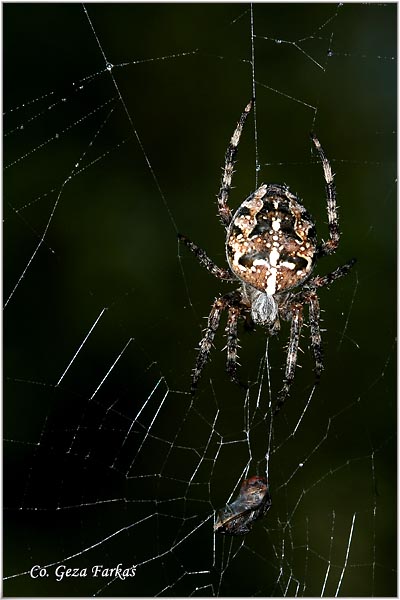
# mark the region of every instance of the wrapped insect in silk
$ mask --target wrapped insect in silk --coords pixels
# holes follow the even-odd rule
[[[235,535],[243,535],[249,532],[256,521],[263,518],[271,506],[271,500],[267,479],[261,476],[252,476],[242,482],[239,495],[234,501],[218,511],[216,521],[214,525],[214,531],[222,534]]]

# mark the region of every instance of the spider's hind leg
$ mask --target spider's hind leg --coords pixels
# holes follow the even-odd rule
[[[314,133],[311,133],[311,138],[320,157],[324,173],[324,176],[326,184],[326,194],[329,234],[329,240],[319,245],[319,256],[329,255],[335,252],[339,244],[340,237],[339,220],[336,199],[336,188],[331,166],[317,137]]]
[[[253,100],[251,100],[245,108],[238,122],[225,154],[225,161],[220,189],[217,198],[219,216],[222,223],[227,230],[232,218],[232,213],[228,205],[229,192],[230,192],[232,185],[232,180],[234,169],[234,164],[240,139],[244,124],[253,105]]]

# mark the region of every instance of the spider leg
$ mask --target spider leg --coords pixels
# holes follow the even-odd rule
[[[229,281],[235,281],[235,278],[230,271],[219,267],[208,257],[204,250],[203,250],[185,236],[179,233],[178,235],[179,240],[183,242],[195,255],[199,262],[213,275],[218,278],[222,280]]]
[[[232,136],[228,147],[225,154],[225,161],[221,185],[217,198],[218,204],[218,210],[221,221],[225,228],[228,228],[232,218],[232,213],[227,203],[231,186],[234,169],[234,163],[237,149],[245,121],[253,105],[252,99],[245,108],[240,118],[236,128]]]
[[[311,347],[315,364],[315,374],[318,381],[323,369],[323,354],[321,334],[319,323],[320,317],[320,310],[318,297],[316,292],[310,292],[308,300],[309,308],[309,317],[310,329]]]
[[[226,369],[232,381],[237,381],[236,371],[237,369],[237,354],[239,345],[238,342],[238,336],[237,329],[238,319],[241,313],[240,307],[235,306],[229,306],[228,311],[228,316],[227,325],[225,331],[227,338],[227,358]]]
[[[311,346],[315,364],[315,374],[318,381],[323,369],[323,354],[321,334],[319,323],[320,317],[320,311],[319,302],[316,289],[328,285],[347,274],[355,263],[357,259],[351,259],[349,262],[324,276],[318,276],[310,280],[301,291],[294,295],[293,302],[296,311],[292,317],[290,339],[284,383],[278,397],[275,413],[279,411],[285,401],[290,389],[291,384],[293,380],[296,363],[298,345],[302,322],[301,306],[305,302],[309,307],[309,315]],[[296,313],[301,312],[297,317],[297,324],[296,321]]]
[[[208,359],[215,335],[218,328],[222,311],[226,308],[228,301],[223,297],[215,299],[212,306],[208,319],[207,327],[206,327],[204,335],[199,345],[199,350],[194,368],[192,374],[192,378],[191,393],[194,394],[197,388],[197,384],[200,378],[201,373]]]
[[[339,244],[340,234],[338,218],[338,213],[336,201],[336,187],[334,181],[334,177],[330,163],[325,154],[318,139],[314,133],[311,133],[311,138],[320,157],[322,163],[326,185],[327,207],[328,216],[329,238],[328,242],[323,242],[319,248],[319,255],[322,256],[331,254],[335,252]]]
[[[280,411],[289,393],[291,385],[293,381],[296,367],[299,342],[303,321],[303,305],[298,303],[292,303],[292,310],[293,312],[291,322],[290,337],[286,363],[285,374],[283,386],[278,395],[278,398],[275,406],[274,413],[275,414]]]
[[[322,276],[317,276],[308,281],[305,285],[305,293],[307,293],[307,289],[319,288],[329,285],[338,279],[342,277],[347,275],[350,270],[356,262],[356,258],[352,258],[354,259],[349,260],[346,264],[339,267],[330,273],[326,275]],[[304,292],[301,292],[296,296],[300,298]]]
[[[199,350],[194,368],[192,374],[192,378],[191,393],[194,394],[203,369],[208,359],[212,347],[215,334],[219,326],[221,316],[223,309],[228,309],[230,321],[232,322],[232,316],[234,322],[231,331],[233,334],[232,340],[228,340],[228,364],[230,356],[232,359],[235,355],[234,364],[236,357],[236,352],[238,345],[237,341],[236,326],[237,318],[240,313],[240,309],[237,305],[241,299],[241,294],[237,291],[233,291],[215,299],[212,305],[204,335],[199,345]]]
[[[321,336],[319,324],[320,313],[319,306],[319,301],[315,289],[321,287],[327,286],[336,280],[348,274],[348,273],[357,260],[352,258],[348,263],[339,267],[330,273],[324,276],[318,276],[309,281],[306,285],[308,289],[303,290],[300,294],[309,305],[310,334],[311,336],[311,346],[314,357],[315,365],[315,373],[318,380],[323,368],[323,354]]]

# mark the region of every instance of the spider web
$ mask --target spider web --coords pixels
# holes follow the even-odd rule
[[[5,596],[396,596],[395,290],[396,138],[396,6],[392,4],[84,4],[5,4],[4,9],[4,559]],[[317,265],[322,275],[356,255],[358,263],[349,276],[320,292],[326,367],[320,384],[315,389],[306,327],[291,397],[275,418],[270,409],[282,382],[288,327],[284,323],[279,337],[268,339],[262,331],[241,332],[241,378],[249,383],[247,390],[231,384],[224,372],[223,326],[195,397],[188,393],[195,351],[213,297],[232,288],[209,275],[177,240],[178,231],[186,234],[224,267],[224,233],[217,219],[215,199],[224,152],[239,115],[252,94],[257,101],[243,135],[230,203],[234,209],[261,181],[287,183],[315,217],[320,238],[327,235],[322,167],[312,153],[308,132],[315,129],[336,171],[342,236],[339,252]],[[247,536],[235,538],[213,534],[214,513],[237,496],[243,478],[257,474],[268,476],[273,506]],[[108,569],[135,566],[135,576],[123,578],[110,570],[93,575],[95,565]]]

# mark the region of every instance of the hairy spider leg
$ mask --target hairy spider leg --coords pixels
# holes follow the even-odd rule
[[[221,315],[227,304],[227,300],[222,297],[215,299],[208,317],[208,320],[204,335],[200,342],[196,362],[192,372],[192,378],[191,393],[194,394],[197,388],[197,385],[202,371],[208,359],[212,347],[215,334],[219,326]]]
[[[303,291],[299,292],[298,296],[301,297],[302,294],[306,292],[306,289],[318,288],[324,287],[329,285],[341,277],[346,276],[357,261],[357,258],[352,258],[345,264],[337,268],[333,271],[325,275],[321,276],[317,276],[308,281],[304,288],[307,288]]]
[[[237,377],[236,373],[237,369],[238,351],[239,346],[238,333],[238,320],[241,314],[240,308],[236,306],[229,306],[228,311],[228,317],[225,332],[227,339],[227,355],[226,370],[232,381],[237,381]]]
[[[320,157],[322,163],[326,185],[327,208],[329,233],[330,239],[326,242],[322,242],[318,249],[319,253],[319,256],[329,255],[334,253],[338,246],[340,238],[340,233],[338,219],[338,211],[336,201],[336,188],[331,166],[317,137],[314,133],[311,133],[311,138]]]
[[[292,306],[293,315],[292,313],[291,323],[289,343],[288,348],[283,386],[278,395],[278,398],[275,406],[274,413],[275,414],[280,411],[288,395],[294,378],[300,337],[303,321],[303,304],[293,303]]]
[[[225,161],[220,189],[217,197],[218,205],[218,210],[221,222],[227,230],[232,218],[232,213],[228,205],[229,192],[231,188],[232,178],[234,170],[234,163],[240,139],[244,124],[251,109],[254,101],[252,99],[245,108],[239,120],[231,139],[225,154]]]
[[[215,299],[208,317],[207,327],[204,331],[204,335],[199,344],[199,349],[196,361],[195,366],[192,372],[192,378],[191,393],[194,394],[203,369],[209,357],[215,335],[219,325],[222,312],[225,308],[229,311],[232,306],[240,302],[240,294],[235,291]],[[228,342],[228,361],[233,358],[233,354],[236,354],[237,343],[231,338]],[[240,314],[240,308],[235,306],[235,310],[229,313],[232,321],[233,312]],[[238,326],[231,323],[232,330],[235,336],[234,329]],[[231,356],[229,359],[229,352],[231,352]]]
[[[320,325],[320,309],[319,300],[315,291],[311,291],[308,298],[309,312],[310,336],[311,344],[311,348],[314,360],[315,366],[314,370],[317,381],[318,381],[324,367],[323,364],[323,352]]]
[[[179,240],[183,242],[194,254],[202,266],[203,266],[213,275],[219,279],[227,281],[237,281],[232,275],[231,271],[221,268],[214,263],[207,255],[205,251],[199,247],[185,236],[179,233],[178,235]]]
[[[299,341],[302,324],[302,308],[303,304],[308,304],[309,308],[309,315],[311,347],[315,364],[316,383],[317,383],[323,369],[323,356],[322,341],[319,323],[320,313],[318,297],[316,293],[316,289],[329,285],[341,277],[346,276],[357,260],[353,258],[346,264],[323,276],[317,276],[309,281],[299,293],[295,294],[291,302],[293,313],[291,324],[290,338],[283,386],[279,393],[274,412],[275,414],[280,411],[289,394],[290,388],[294,378],[295,369],[297,362],[297,357]]]

